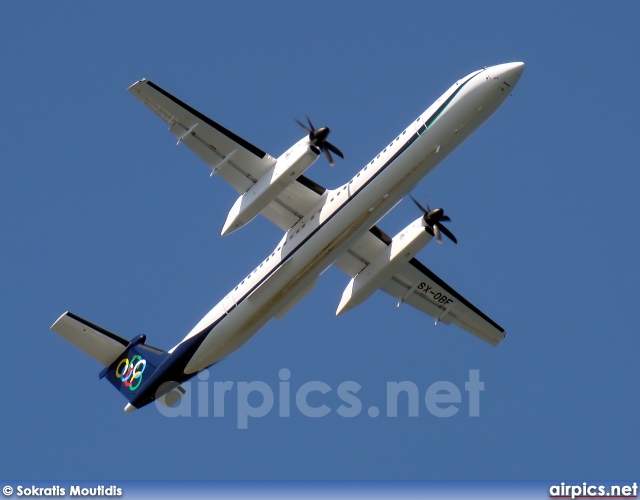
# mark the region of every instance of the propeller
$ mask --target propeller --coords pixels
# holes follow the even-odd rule
[[[334,162],[330,152],[332,152],[344,160],[344,154],[335,146],[326,140],[331,130],[327,127],[322,127],[319,129],[315,129],[309,117],[307,116],[308,127],[298,120],[294,118],[297,123],[309,134],[310,145],[318,149],[322,152],[329,163],[330,166],[334,166]]]
[[[456,244],[458,244],[458,242],[454,235],[441,223],[451,221],[450,217],[444,214],[443,208],[438,208],[431,210],[427,202],[427,208],[425,208],[414,198],[410,195],[411,199],[422,212],[424,216],[423,218],[427,227],[431,229],[438,243],[442,244],[442,238],[441,234],[443,234]]]

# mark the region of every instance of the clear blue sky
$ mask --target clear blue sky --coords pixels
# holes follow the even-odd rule
[[[638,263],[638,67],[640,5],[636,2],[397,2],[138,2],[121,4],[28,2],[7,2],[0,17],[2,144],[0,199],[4,405],[0,429],[4,479],[241,479],[248,478],[419,479],[632,478],[638,476],[638,402],[640,337],[636,328]],[[166,418],[151,407],[127,416],[122,410],[126,402],[106,381],[98,381],[99,365],[47,329],[67,309],[127,338],[146,332],[150,344],[167,349],[175,345],[216,302],[270,252],[282,233],[262,219],[223,239],[218,234],[236,194],[184,147],[177,148],[163,123],[125,90],[130,84],[145,76],[276,157],[302,136],[292,117],[311,116],[315,123],[332,127],[331,141],[347,154],[332,170],[320,160],[306,174],[328,188],[345,182],[457,79],[485,65],[524,60],[527,68],[512,98],[477,132],[416,188],[415,195],[447,210],[460,245],[427,246],[417,257],[507,329],[507,338],[497,349],[454,327],[439,325],[379,292],[363,305],[339,318],[333,315],[348,278],[336,269],[324,273],[317,289],[283,320],[271,322],[241,350],[210,370],[210,381],[263,381],[277,389],[280,369],[290,369],[292,390],[308,381],[321,380],[335,388],[341,381],[358,381],[363,406],[384,406],[386,381],[413,381],[423,394],[433,381],[450,381],[462,389],[471,369],[478,369],[485,384],[479,418],[469,418],[465,393],[457,416],[437,419],[421,404],[418,418],[378,416],[308,418],[293,410],[291,418],[278,418],[276,410],[238,431],[233,402],[225,418]],[[415,208],[405,200],[379,225],[391,235],[417,217]],[[312,402],[337,406],[335,391]]]

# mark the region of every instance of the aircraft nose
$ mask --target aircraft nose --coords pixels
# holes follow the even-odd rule
[[[513,87],[516,85],[522,74],[524,67],[524,62],[514,62],[502,65],[501,72],[501,79],[506,82]]]

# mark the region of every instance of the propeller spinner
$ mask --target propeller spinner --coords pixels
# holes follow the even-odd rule
[[[454,235],[442,224],[442,222],[451,221],[450,217],[444,214],[443,208],[438,208],[431,210],[428,204],[426,209],[414,198],[410,195],[411,199],[422,212],[424,216],[423,218],[427,227],[430,227],[438,243],[442,244],[442,238],[441,233],[448,237],[452,241],[456,244],[458,244],[458,242]]]
[[[344,154],[335,146],[326,140],[331,130],[327,127],[322,127],[319,129],[315,129],[309,117],[307,116],[308,127],[295,118],[295,120],[309,135],[310,144],[318,149],[322,152],[329,163],[330,166],[334,166],[334,162],[330,152],[332,152],[344,160]]]

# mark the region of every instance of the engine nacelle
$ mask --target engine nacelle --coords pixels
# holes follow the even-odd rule
[[[249,222],[254,218],[270,203],[302,174],[318,157],[319,151],[309,144],[309,139],[305,137],[280,156],[275,164],[246,192],[238,198],[231,209],[221,232],[223,236],[231,233]]]
[[[408,262],[434,237],[425,227],[424,218],[420,217],[395,236],[387,247],[378,255],[357,275],[350,281],[343,293],[336,315],[339,315],[355,307],[363,302],[385,283]]]

